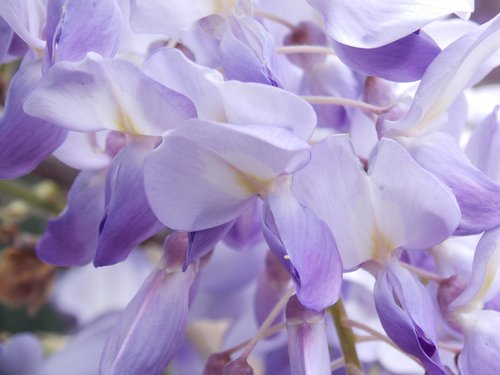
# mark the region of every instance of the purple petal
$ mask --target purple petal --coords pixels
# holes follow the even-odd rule
[[[500,290],[500,273],[498,272],[500,265],[500,227],[492,230],[485,232],[478,243],[474,256],[471,276],[466,288],[450,305],[450,309],[460,309],[460,311],[475,310],[481,310],[485,302],[496,296]]]
[[[330,358],[326,330],[325,311],[317,312],[304,307],[296,296],[292,296],[288,302],[286,309],[287,328],[288,338],[288,346],[290,365],[292,375],[331,375],[330,362]]]
[[[3,116],[0,121],[0,178],[15,178],[30,172],[52,153],[65,139],[67,131],[50,123],[27,115],[23,110],[23,103],[41,77],[41,69],[39,61],[24,65],[16,74],[10,84]]]
[[[165,242],[166,264],[152,272],[139,291],[120,316],[105,346],[101,361],[100,372],[108,374],[141,373],[154,375],[161,374],[182,344],[187,323],[187,318],[190,290],[195,278],[197,270],[197,265],[190,265],[184,273],[181,269],[182,263],[186,255],[187,239],[184,234],[174,233],[167,238]]]
[[[462,374],[475,374],[494,375],[498,373],[498,354],[500,351],[500,339],[497,328],[500,327],[500,313],[496,311],[484,310],[467,317],[465,332],[464,345],[461,353],[458,358],[458,366]]]
[[[103,219],[100,224],[100,231],[94,263],[95,266],[103,266],[117,263],[125,259],[133,248],[160,230],[163,226],[155,217],[147,201],[144,189],[143,176],[143,162],[147,154],[151,151],[152,147],[146,144],[133,143],[121,150],[115,158],[110,168],[107,179],[107,187],[106,206]]]
[[[144,65],[145,73],[162,84],[184,95],[193,101],[200,119],[229,123],[239,125],[269,125],[287,128],[305,140],[309,139],[316,124],[316,116],[312,107],[300,97],[282,89],[258,83],[231,81],[224,81],[219,72],[194,63],[178,50],[172,49],[162,49],[153,55]]]
[[[96,2],[61,0],[48,2],[48,22],[46,30],[46,34],[49,64],[53,64],[57,61],[78,61],[83,59],[88,52],[95,52],[105,57],[112,57],[116,52],[119,46],[121,27],[121,14],[118,6],[114,0],[101,0]]]
[[[376,223],[372,207],[368,178],[354,152],[351,144],[347,136],[342,135],[329,137],[312,148],[312,157],[310,163],[304,168],[295,174],[292,188],[302,202],[308,207],[323,221],[327,223],[335,239],[344,267],[350,269],[371,258],[371,249],[373,245],[372,233],[376,233]]]
[[[418,281],[406,270],[394,264],[389,264],[383,272],[378,275],[374,291],[375,305],[381,322],[388,336],[403,350],[421,360],[426,371],[431,375],[446,374],[442,366],[437,347],[437,342],[434,325],[434,319],[435,313],[429,296],[424,286]]]
[[[291,133],[281,128],[265,126],[249,126],[239,127],[196,120],[192,120],[184,123],[166,135],[161,145],[145,159],[145,183],[147,194],[153,210],[157,216],[166,226],[180,230],[195,231],[215,227],[233,220],[243,213],[277,176],[294,171],[305,163],[309,156],[308,150],[309,146]]]
[[[78,63],[60,62],[52,66],[25,102],[24,109],[30,114],[55,123],[72,130],[87,132],[109,129],[136,135],[160,135],[166,130],[174,127],[183,120],[195,116],[195,111],[191,103],[187,98],[164,87],[146,76],[130,61],[115,59],[105,59],[93,53],[89,53],[85,59]],[[149,100],[139,100],[146,97]]]
[[[0,374],[32,375],[36,373],[42,362],[43,352],[42,346],[38,339],[32,334],[25,333],[15,335],[6,342],[0,344]]]
[[[274,40],[267,30],[258,22],[250,17],[229,17],[226,28],[221,38],[220,47],[221,56],[225,77],[229,80],[236,80],[244,82],[256,82],[274,86],[282,86],[283,79],[279,64],[277,62],[278,58],[275,48]]]
[[[37,246],[37,253],[39,258],[47,263],[60,266],[81,265],[88,263],[94,258],[97,244],[99,223],[104,211],[104,190],[106,170],[81,172],[73,184],[69,192],[67,207],[58,217],[49,221],[47,229]]]
[[[411,153],[414,159],[424,168],[431,172],[452,189],[460,208],[461,214],[460,224],[455,233],[461,235],[475,234],[492,228],[500,224],[500,186],[493,181],[472,165],[453,139],[445,134],[436,132],[423,137],[419,137],[411,147]]]
[[[467,145],[466,153],[473,165],[479,169],[489,177],[500,184],[500,169],[497,160],[497,153],[500,148],[500,106],[496,106],[494,110],[479,126],[475,128]]]
[[[0,2],[0,15],[9,25],[17,35],[29,45],[34,48],[41,49],[45,48],[45,42],[42,38],[46,15],[46,5],[43,1],[22,0],[4,0]]]
[[[1,16],[0,18],[0,63],[5,63],[4,59],[9,49],[13,35],[13,31],[9,25],[7,23]]]
[[[474,3],[470,0],[442,0],[438,2],[431,0],[418,0],[409,2],[402,0],[382,0],[367,2],[363,0],[307,0],[312,6],[318,10],[325,20],[327,30],[334,39],[344,44],[364,48],[373,48],[388,44],[405,36],[419,29],[424,25],[452,13],[458,12],[471,13],[474,9]]]
[[[261,201],[255,201],[255,204],[238,217],[224,238],[224,243],[237,250],[243,251],[263,241],[261,226],[261,208],[262,206]]]
[[[410,128],[414,131],[419,131],[430,125],[440,118],[465,88],[474,83],[474,77],[484,61],[500,47],[500,15],[457,40],[440,53],[428,67],[415,94],[415,98],[407,114],[398,121],[389,123],[391,127],[402,129]]]
[[[265,226],[264,234],[271,249],[289,272],[297,285],[297,295],[303,305],[314,310],[319,311],[335,303],[339,296],[342,277],[342,263],[335,242],[327,225],[313,214],[311,210],[298,202],[286,182],[267,196],[268,207],[265,213]]]
[[[418,165],[404,148],[393,140],[385,138],[379,142],[368,172],[372,189],[373,205],[379,228],[393,242],[393,249],[402,246],[407,249],[426,249],[438,244],[448,238],[458,226],[460,218],[460,211],[456,200],[449,188],[430,173]]]
[[[406,82],[420,80],[428,66],[441,50],[434,42],[422,32],[415,32],[391,43],[377,48],[369,49],[359,48],[353,47],[339,43],[334,44],[337,55],[347,66],[356,71],[369,76],[375,76],[389,80],[399,82]]]
[[[217,244],[228,232],[234,224],[234,220],[215,227],[199,231],[191,232],[189,235],[189,248],[184,268],[192,262],[198,260],[212,250]]]

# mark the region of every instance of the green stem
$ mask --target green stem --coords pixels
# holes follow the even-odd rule
[[[332,306],[328,310],[332,317],[336,328],[344,359],[346,370],[348,375],[362,374],[362,368],[356,349],[356,340],[355,335],[351,327],[346,326],[343,322],[347,319],[346,313],[342,299],[340,299]]]
[[[17,182],[8,180],[0,180],[0,191],[12,197],[20,199],[30,204],[50,213],[57,214],[62,211],[64,207],[57,203],[53,202],[49,202],[41,198],[36,195],[28,188]]]

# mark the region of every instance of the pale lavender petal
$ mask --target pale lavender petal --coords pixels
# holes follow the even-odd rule
[[[309,309],[302,305],[296,296],[292,296],[288,302],[286,309],[286,315],[288,339],[288,346],[291,375],[331,375],[330,362],[330,357],[326,332],[325,311],[317,312]]]
[[[498,372],[498,354],[500,351],[500,337],[498,334],[498,327],[500,327],[500,313],[496,311],[485,310],[466,317],[465,329],[464,346],[461,353],[458,358],[458,366],[462,374],[473,374],[496,375]]]
[[[485,302],[488,302],[491,298],[496,296],[500,290],[500,274],[498,271],[500,267],[500,227],[492,230],[485,232],[481,238],[475,250],[471,276],[465,289],[450,305],[450,309],[460,309],[460,311],[479,310],[483,307]]]
[[[163,85],[184,95],[190,99],[196,108],[199,119],[203,119],[223,122],[225,118],[224,108],[222,102],[222,98],[217,87],[217,83],[223,81],[222,75],[217,71],[195,63],[179,50],[174,48],[162,48],[153,54],[144,64],[143,69],[145,74]]]
[[[146,76],[130,61],[115,59],[105,59],[93,53],[89,53],[85,59],[78,63],[60,62],[52,66],[25,102],[24,108],[29,114],[60,125],[71,130],[90,132],[107,129],[114,130],[136,135],[160,135],[166,130],[174,127],[182,120],[196,116],[191,102],[187,98],[164,87]],[[140,100],[147,97],[149,100]]]
[[[251,124],[275,126],[286,128],[293,132],[299,137],[305,140],[309,140],[316,125],[316,116],[312,106],[298,96],[282,89],[262,84],[233,81],[227,81],[220,88],[227,122],[232,124],[241,125]]]
[[[316,116],[312,107],[301,98],[287,91],[267,85],[255,83],[232,81],[223,81],[222,77],[219,72],[194,63],[178,50],[165,48],[155,53],[144,65],[144,70],[146,74],[164,85],[184,95],[193,101],[200,119],[229,123],[239,125],[270,125],[288,128],[303,139],[309,139],[316,124]]]
[[[237,218],[233,225],[223,239],[224,243],[237,250],[243,251],[259,243],[264,241],[261,229],[261,208],[262,206],[261,201],[255,201],[255,204]]]
[[[267,30],[258,22],[250,17],[230,17],[227,22],[227,26],[221,38],[220,45],[220,50],[224,73],[225,77],[230,80],[236,80],[244,82],[256,82],[279,87],[283,87],[283,74],[278,63],[278,56],[275,50],[275,45],[274,40]]]
[[[405,149],[393,140],[385,138],[379,142],[373,158],[370,162],[369,174],[373,206],[380,232],[384,233],[388,241],[393,241],[391,250],[401,246],[407,249],[426,249],[438,244],[448,238],[458,226],[461,216],[458,204],[451,190],[437,178],[416,163]]]
[[[416,92],[414,101],[408,112],[404,117],[397,121],[388,123],[390,126],[399,129],[412,128],[413,131],[419,131],[432,124],[442,116],[463,90],[472,83],[478,70],[487,58],[493,54],[500,46],[500,15],[454,42],[439,54],[434,60],[426,71]]]
[[[97,170],[107,167],[112,161],[112,155],[106,152],[106,139],[109,132],[105,131],[93,133],[84,133],[69,131],[65,140],[52,154],[61,161],[75,169],[86,170]]]
[[[101,266],[113,264],[124,260],[133,248],[159,231],[163,226],[154,215],[147,201],[144,189],[143,166],[144,158],[152,149],[151,145],[134,142],[125,148],[115,157],[108,173],[107,180],[106,206],[103,218],[99,226],[99,235],[94,265]]]
[[[403,82],[416,81],[422,78],[425,71],[434,58],[438,55],[441,50],[431,39],[422,32],[415,32],[391,43],[377,48],[370,49],[353,47],[339,43],[334,44],[337,55],[347,66],[356,71],[369,76],[374,76],[397,82]]]
[[[335,239],[344,267],[350,269],[371,258],[374,244],[374,235],[378,232],[372,206],[368,178],[354,152],[347,136],[342,135],[329,137],[312,148],[312,157],[310,163],[303,169],[295,173],[292,188],[300,200],[328,225]]]
[[[192,120],[182,124],[164,137],[162,144],[147,157],[145,163],[145,185],[150,204],[157,217],[167,226],[176,229],[194,231],[211,228],[228,222],[238,217],[252,204],[258,194],[262,193],[277,176],[292,172],[302,166],[309,158],[308,145],[291,133],[278,127],[260,126],[249,126],[239,127],[197,120]]]
[[[56,149],[65,139],[67,131],[48,122],[27,115],[23,110],[23,103],[41,77],[41,67],[39,61],[24,65],[15,75],[10,84],[3,116],[0,121],[0,178],[15,178],[28,173],[34,169]]]
[[[500,186],[472,165],[453,139],[446,134],[435,132],[423,137],[419,137],[411,147],[410,151],[414,159],[424,168],[436,176],[452,189],[460,208],[461,214],[460,225],[455,233],[461,235],[475,234],[492,228],[500,224]]]
[[[6,21],[16,34],[30,46],[37,49],[43,49],[45,46],[45,42],[42,38],[46,15],[46,3],[42,0],[5,0],[0,2],[0,16]]]
[[[268,205],[264,215],[265,226],[264,234],[271,249],[291,275],[297,287],[297,295],[303,305],[315,311],[319,311],[335,303],[339,296],[342,277],[342,263],[333,237],[327,225],[314,214],[311,210],[304,206],[296,199],[287,183],[285,183],[269,194],[266,201]]]
[[[59,311],[72,316],[76,318],[79,326],[89,323],[100,316],[109,312],[123,309],[134,296],[153,268],[152,264],[145,251],[138,249],[130,254],[126,261],[111,267],[96,268],[91,264],[81,267],[73,267],[63,273],[58,274],[51,297],[51,301]]]
[[[118,314],[114,313],[109,313],[98,318],[85,326],[80,330],[72,335],[65,344],[63,348],[48,356],[42,363],[35,375],[66,375],[71,368],[71,375],[81,375],[98,374],[99,370],[99,360],[106,341],[110,333],[118,318]]]
[[[424,367],[429,375],[442,375],[446,374],[440,359],[437,346],[437,340],[434,325],[435,312],[428,293],[424,286],[418,281],[406,270],[395,264],[391,264],[377,277],[374,292],[375,305],[381,322],[388,336],[403,350],[421,360]]]
[[[49,221],[46,231],[37,246],[37,254],[40,259],[47,263],[60,266],[83,265],[93,260],[96,249],[98,236],[99,224],[104,212],[104,190],[106,174],[106,170],[81,172],[73,184],[69,192],[67,207],[58,217]]]
[[[197,265],[191,265],[182,273],[182,262],[186,255],[187,235],[179,233],[174,233],[165,240],[165,264],[152,272],[137,294],[121,314],[109,337],[104,349],[99,372],[107,374],[145,373],[153,375],[161,374],[181,346],[186,329],[190,290],[197,272]]]
[[[431,0],[406,1],[402,0],[382,0],[366,2],[365,0],[306,0],[319,11],[325,20],[327,30],[334,39],[344,44],[364,48],[373,48],[388,44],[405,36],[419,29],[424,25],[450,14],[457,12],[471,13],[474,9],[474,3],[470,0],[443,0],[438,2]]]
[[[467,145],[466,154],[474,166],[481,170],[485,174],[498,183],[500,183],[500,167],[497,159],[497,155],[500,150],[500,106],[497,106],[494,110],[480,125],[475,128]]]
[[[47,58],[50,64],[60,61],[78,61],[84,58],[87,53],[93,51],[105,57],[112,57],[116,52],[119,46],[121,27],[121,13],[115,0],[100,0],[95,2],[63,0],[48,1],[48,23],[45,31],[48,51]],[[53,19],[57,15],[57,24]]]
[[[211,14],[216,13],[219,3],[215,0],[192,0],[188,2],[181,2],[174,0],[131,0],[131,24],[134,31],[138,33],[161,34],[175,38],[179,36],[181,32],[189,27],[196,21]]]
[[[13,335],[6,343],[2,342],[0,345],[0,374],[11,375],[34,375],[42,362],[43,352],[42,344],[39,341],[34,335],[27,333]]]

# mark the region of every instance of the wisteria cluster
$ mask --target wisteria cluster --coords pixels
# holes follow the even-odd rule
[[[56,281],[54,303],[78,319],[78,327],[57,350],[47,350],[39,336],[16,334],[0,342],[0,375],[110,375],[137,374],[210,375],[437,374],[500,375],[500,208],[500,85],[479,85],[500,63],[500,14],[481,24],[468,20],[476,5],[470,0],[0,0],[0,59],[2,72],[15,65],[0,120],[0,178],[8,180],[29,174],[50,156],[79,171],[69,191],[65,209],[49,221],[35,252],[44,263],[69,268]],[[158,252],[144,250],[159,241]],[[108,297],[97,300],[106,289]]]

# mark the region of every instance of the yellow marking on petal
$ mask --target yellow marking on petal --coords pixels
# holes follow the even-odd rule
[[[222,14],[226,15],[232,13],[236,3],[236,0],[213,0],[214,12],[214,13],[218,14]]]
[[[248,173],[245,173],[236,168],[234,168],[237,172],[237,180],[240,185],[243,186],[245,191],[251,195],[256,195],[262,192],[271,184],[273,180],[268,180],[257,177]]]
[[[394,248],[393,243],[382,233],[375,231],[371,236],[371,242],[372,244],[371,249],[372,259],[382,260],[388,257]]]
[[[119,131],[133,135],[139,135],[140,133],[136,127],[133,121],[127,113],[120,108],[118,112],[118,117],[116,123],[116,127]]]
[[[289,255],[285,255],[282,257],[286,260],[290,260],[290,256]]]

